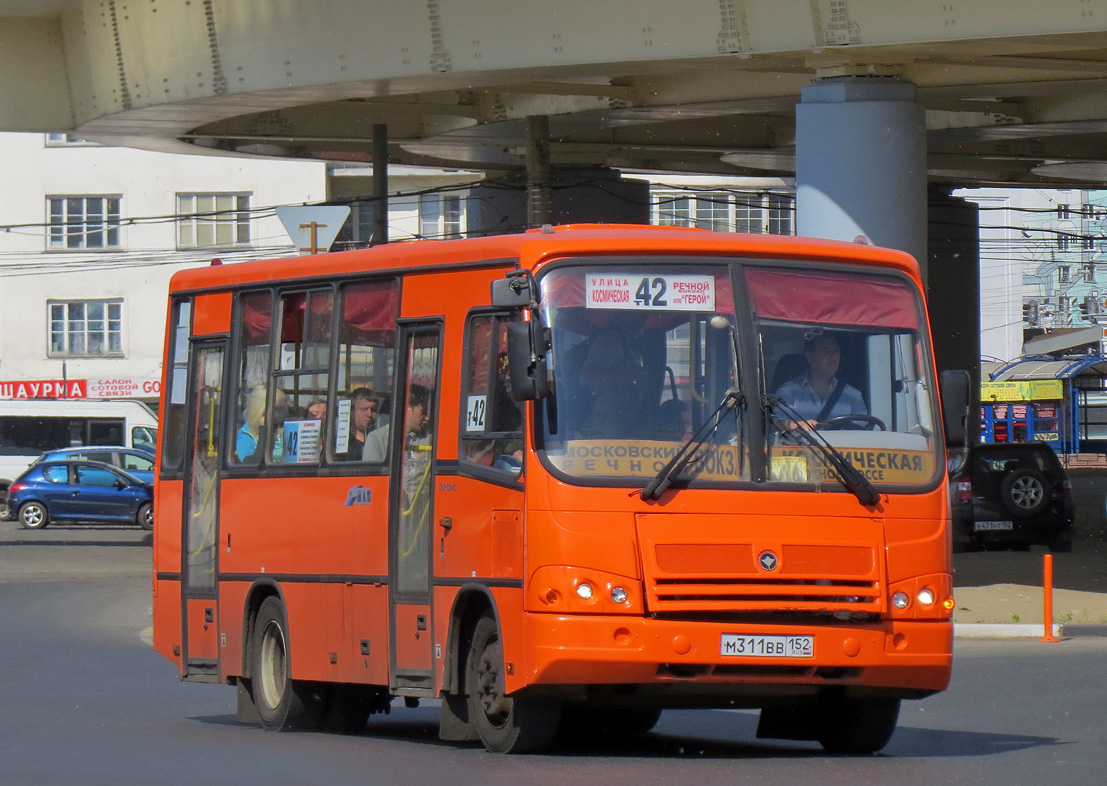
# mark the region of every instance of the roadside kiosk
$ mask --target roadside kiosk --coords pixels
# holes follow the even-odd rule
[[[1026,442],[1046,442],[1060,455],[1088,452],[1107,452],[1107,356],[1096,353],[1064,358],[1023,358],[1004,364],[985,364],[981,387],[981,441],[989,443]]]

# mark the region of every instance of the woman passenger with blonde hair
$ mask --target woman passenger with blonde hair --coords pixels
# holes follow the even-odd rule
[[[264,385],[258,385],[251,389],[243,412],[244,422],[237,434],[235,454],[239,461],[245,463],[260,463],[262,454],[258,452],[258,446],[265,443],[266,427],[266,389]],[[283,449],[283,433],[281,428],[284,418],[279,417],[273,440],[273,460],[280,460]],[[278,412],[288,407],[283,392],[277,390],[274,399],[274,411]]]

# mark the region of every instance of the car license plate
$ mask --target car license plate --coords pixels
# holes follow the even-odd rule
[[[723,634],[721,640],[721,652],[722,656],[754,657],[813,658],[814,637],[810,635],[788,636],[772,636]]]
[[[1009,520],[1004,521],[978,521],[974,522],[974,531],[980,532],[983,531],[1004,531],[1013,529],[1013,522]]]

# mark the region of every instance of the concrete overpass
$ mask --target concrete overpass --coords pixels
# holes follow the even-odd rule
[[[466,167],[495,172],[528,170],[533,184],[563,167],[584,165],[644,171],[796,177],[798,233],[851,240],[858,238],[911,251],[947,284],[935,330],[942,365],[976,365],[975,214],[939,193],[957,187],[1006,184],[1077,185],[1107,180],[1107,0],[561,0],[71,0],[0,0],[0,130],[70,132],[94,141],[161,150]]]
[[[713,0],[603,0],[548,2],[510,0],[0,0],[0,131],[67,131],[104,142],[147,147],[371,161],[373,125],[387,125],[392,163],[454,165],[495,170],[525,166],[528,116],[548,116],[552,164],[594,164],[651,171],[791,175],[795,168],[796,111],[804,87],[834,76],[898,77],[914,85],[924,113],[928,180],[956,185],[1100,181],[1107,169],[1107,3],[1103,0]]]

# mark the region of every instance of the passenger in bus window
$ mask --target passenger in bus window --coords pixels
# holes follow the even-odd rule
[[[580,372],[580,383],[590,394],[590,410],[583,423],[581,436],[585,438],[626,438],[634,436],[633,431],[638,424],[640,399],[639,388],[644,376],[642,363],[628,335],[618,328],[608,327],[600,330],[591,338],[588,353]]]
[[[429,407],[430,391],[422,385],[411,384],[408,394],[408,401],[404,421],[408,431],[404,444],[416,445],[425,440],[428,445],[426,430],[429,419]],[[362,460],[377,463],[382,463],[387,460],[390,441],[390,424],[386,424],[371,432],[366,439]]]
[[[362,461],[367,435],[373,431],[376,424],[379,403],[372,390],[367,387],[358,387],[350,393],[351,407],[351,415],[350,436],[347,450],[336,457],[339,461]]]
[[[327,407],[327,403],[325,399],[314,399],[305,407],[304,414],[305,419],[316,420],[321,420],[325,419]]]
[[[805,337],[804,352],[808,367],[804,373],[783,383],[776,392],[777,396],[790,411],[778,408],[776,415],[780,428],[791,429],[800,424],[810,427],[833,418],[869,413],[859,390],[837,378],[841,355],[840,343],[835,336],[821,331],[812,331]],[[792,416],[793,411],[799,417],[798,422]]]
[[[259,384],[249,392],[243,414],[244,421],[237,433],[235,453],[237,460],[244,463],[260,463],[260,455],[256,455],[265,419],[266,388]]]
[[[257,464],[261,462],[262,454],[258,449],[259,445],[264,446],[269,442],[265,416],[266,398],[266,389],[263,384],[253,387],[248,395],[243,414],[243,423],[237,433],[235,455],[239,462]],[[283,423],[287,416],[287,399],[281,391],[276,391],[274,403],[276,426],[274,430],[271,456],[278,461],[283,450]]]

